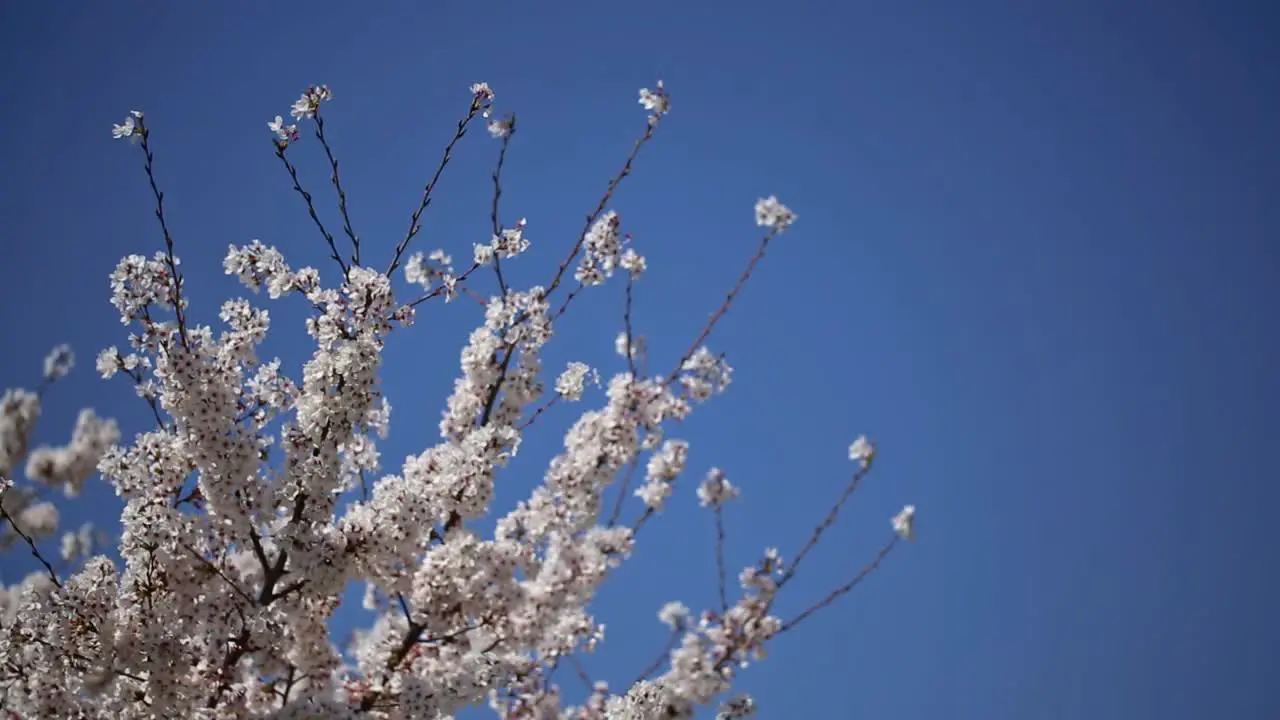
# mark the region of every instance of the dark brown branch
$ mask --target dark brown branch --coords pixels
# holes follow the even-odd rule
[[[282,709],[288,703],[290,694],[295,684],[297,669],[294,665],[290,664],[287,675],[284,689],[281,695],[282,700],[281,705]]]
[[[217,687],[206,703],[206,709],[215,709],[223,694],[230,688],[233,683],[231,671],[240,660],[250,649],[248,644],[249,632],[247,624],[241,631],[236,638],[230,640],[219,671],[222,678]]]

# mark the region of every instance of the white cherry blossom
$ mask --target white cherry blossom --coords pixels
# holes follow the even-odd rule
[[[699,707],[717,708],[717,718],[744,718],[757,711],[754,698],[732,692],[740,671],[766,658],[768,645],[827,604],[784,618],[774,603],[870,466],[876,448],[861,437],[848,451],[858,466],[827,519],[796,534],[813,539],[792,557],[769,547],[739,571],[725,567],[726,516],[741,493],[695,442],[670,436],[674,427],[730,386],[734,372],[713,334],[742,281],[710,317],[682,355],[658,359],[632,324],[631,305],[649,265],[609,204],[632,164],[629,158],[543,284],[516,282],[540,252],[503,210],[499,162],[484,237],[455,267],[449,252],[410,249],[436,182],[432,178],[389,265],[373,264],[383,247],[362,241],[351,225],[336,160],[329,156],[343,229],[330,231],[284,150],[299,131],[277,114],[269,124],[277,150],[335,268],[297,267],[266,240],[241,240],[228,246],[221,269],[250,292],[189,315],[178,240],[122,258],[110,276],[110,300],[128,337],[96,354],[95,371],[104,378],[131,383],[155,424],[122,433],[116,421],[84,407],[63,445],[36,445],[35,431],[47,393],[59,392],[74,363],[70,348],[61,345],[47,358],[39,390],[9,389],[0,400],[0,550],[29,552],[41,564],[23,580],[0,588],[0,705],[15,717],[75,717],[96,720],[275,718],[443,719],[486,704],[503,720],[644,720],[693,717]],[[551,675],[556,668],[606,642],[606,624],[594,614],[599,590],[659,526],[666,508],[697,498],[714,527],[718,605],[696,612],[674,598],[657,615],[670,629],[670,645],[647,676],[623,688],[592,680],[573,700]],[[411,428],[422,444],[403,460],[383,456],[393,406],[382,378],[384,349],[422,314],[477,308],[476,322],[456,356],[457,370],[436,429]],[[622,355],[597,368],[548,353],[564,316],[581,293],[599,299],[619,268],[627,299],[617,323],[595,340]],[[110,555],[92,526],[58,535],[59,508],[49,496],[76,497],[96,472],[125,503]],[[268,352],[282,327],[272,302],[305,308],[306,357],[296,373]],[[523,441],[557,411],[567,413],[557,453],[537,472],[511,473]],[[367,623],[350,638],[335,637],[329,622],[350,587],[362,590]],[[288,113],[299,122],[314,122],[325,154],[331,152],[318,110],[333,94],[322,84],[307,88]],[[771,196],[755,204],[762,246],[795,221],[796,215]],[[647,114],[637,152],[670,109],[670,97],[660,81],[639,95]],[[156,154],[139,110],[112,128],[114,137],[140,139],[149,183]],[[488,83],[472,84],[454,143],[477,115],[488,119],[496,98]],[[897,514],[880,557],[914,532],[914,505]],[[500,482],[518,486],[521,499],[503,512],[493,503]],[[515,123],[487,123],[505,152]],[[56,567],[43,553],[56,543]],[[706,472],[694,488],[685,477]]]

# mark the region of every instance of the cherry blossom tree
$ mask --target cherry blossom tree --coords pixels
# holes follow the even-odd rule
[[[718,604],[695,613],[676,599],[656,611],[672,633],[668,650],[631,685],[614,689],[598,681],[582,702],[569,706],[551,673],[603,642],[603,627],[589,612],[592,599],[681,485],[690,446],[668,431],[731,383],[732,367],[706,344],[763,257],[798,216],[772,196],[755,203],[755,218],[764,235],[735,285],[682,355],[655,373],[630,313],[647,262],[609,204],[669,112],[671,97],[661,83],[639,94],[646,118],[640,138],[544,286],[513,288],[503,267],[531,249],[525,221],[502,224],[502,169],[516,129],[515,116],[495,117],[493,90],[479,82],[390,259],[375,263],[354,228],[321,109],[332,97],[326,85],[309,87],[284,117],[267,123],[276,154],[324,241],[338,281],[328,287],[315,267],[292,268],[279,251],[257,240],[228,249],[222,270],[273,301],[305,303],[312,351],[297,379],[257,353],[271,326],[268,311],[241,297],[222,304],[219,329],[189,321],[183,272],[157,180],[151,128],[143,112],[132,111],[112,133],[140,149],[164,249],[123,258],[111,275],[111,302],[129,329],[127,349],[107,348],[96,359],[100,374],[130,379],[156,423],[124,443],[115,422],[83,410],[66,447],[27,450],[44,391],[73,365],[67,347],[50,354],[39,391],[7,390],[0,415],[0,469],[5,548],[35,554],[41,569],[5,592],[0,643],[0,703],[12,718],[445,718],[469,706],[489,706],[501,718],[687,718],[707,706],[724,718],[749,716],[755,703],[732,688],[741,669],[765,656],[766,646],[848,593],[914,532],[914,507],[907,505],[886,528],[886,542],[859,573],[835,580],[831,592],[792,618],[774,612],[779,598],[873,466],[876,447],[862,436],[850,446],[851,480],[803,545],[789,558],[770,548],[728,583],[723,515],[740,490],[715,468],[695,488],[717,530]],[[379,377],[385,339],[413,324],[417,313],[465,296],[479,301],[484,315],[460,352],[460,369],[439,424],[440,439],[380,478],[379,440],[386,438],[391,409]],[[410,248],[457,142],[481,123],[500,146],[494,171],[490,238],[458,264],[443,249],[427,253]],[[614,347],[626,367],[607,379],[582,362],[545,370],[541,359],[559,321],[585,290],[610,282],[625,283],[626,307]],[[473,528],[491,513],[495,484],[544,410],[599,398],[578,415],[536,487],[484,536]],[[94,554],[92,528],[66,536],[60,569],[39,547],[57,529],[57,507],[39,496],[40,487],[74,495],[96,471],[124,501],[115,559]],[[301,141],[300,125],[309,125],[328,162],[342,224],[339,236],[323,222],[291,158]],[[350,585],[363,586],[371,623],[342,646],[328,623]],[[481,274],[492,274],[498,291],[486,299],[474,287]],[[24,458],[27,484],[14,482]]]
[[[118,441],[121,436],[115,421],[98,417],[91,408],[80,411],[69,442],[61,447],[41,446],[31,450],[32,436],[40,414],[43,396],[55,382],[69,373],[74,365],[74,356],[69,347],[62,344],[45,358],[43,379],[35,392],[14,388],[6,390],[0,400],[0,515],[6,522],[0,525],[0,551],[11,550],[20,545],[31,552],[43,566],[43,571],[31,573],[19,583],[7,587],[0,581],[0,617],[7,623],[12,622],[22,593],[28,588],[43,593],[54,586],[56,578],[53,564],[39,552],[35,542],[56,534],[60,524],[59,510],[49,494],[59,492],[69,498],[77,497],[88,479],[96,472],[96,466],[106,449]],[[86,522],[76,531],[62,534],[60,553],[61,563],[73,563],[90,555],[94,549],[105,544],[105,535]],[[16,485],[10,480],[24,460],[27,483]]]

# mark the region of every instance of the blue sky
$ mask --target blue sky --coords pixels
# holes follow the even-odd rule
[[[851,471],[844,450],[860,431],[880,441],[878,468],[783,608],[794,612],[852,574],[889,533],[888,518],[904,501],[919,504],[921,537],[836,608],[777,644],[770,659],[744,676],[766,716],[1124,720],[1277,717],[1280,698],[1267,680],[1280,665],[1279,597],[1269,513],[1280,499],[1266,445],[1280,427],[1276,316],[1280,275],[1280,118],[1279,15],[1263,2],[885,3],[382,3],[365,7],[328,1],[278,8],[244,4],[8,4],[3,11],[0,73],[8,109],[0,123],[3,352],[0,381],[34,386],[44,352],[61,341],[75,345],[82,367],[52,393],[38,438],[62,441],[82,404],[116,415],[129,433],[147,428],[148,412],[123,383],[100,381],[90,369],[96,350],[125,340],[108,301],[107,275],[121,255],[160,248],[137,149],[110,140],[109,127],[133,107],[146,110],[197,320],[214,321],[218,302],[240,291],[219,269],[227,244],[261,238],[329,274],[320,240],[272,154],[264,124],[311,83],[329,83],[336,98],[326,109],[358,230],[385,263],[476,80],[487,80],[521,121],[506,172],[505,220],[526,216],[535,249],[512,270],[522,283],[544,282],[644,125],[635,90],[663,77],[674,96],[673,110],[614,204],[650,261],[635,313],[663,367],[674,360],[737,276],[758,238],[750,207],[759,195],[776,194],[800,214],[712,341],[734,364],[736,385],[675,432],[692,442],[691,474],[665,517],[599,600],[610,642],[587,670],[619,684],[645,665],[666,639],[654,613],[669,598],[704,607],[714,600],[713,526],[692,493],[697,475],[718,464],[745,493],[728,517],[733,569],[770,544],[794,553]],[[479,316],[474,305],[434,306],[390,346],[384,379],[394,407],[388,465],[436,440],[439,410],[457,371],[457,348]],[[488,177],[498,146],[480,132],[462,142],[415,247],[465,254],[487,231]],[[547,358],[549,368],[577,358],[616,371],[609,349],[622,320],[620,285],[583,297]],[[499,505],[526,495],[572,416],[554,413],[502,483]],[[307,350],[300,309],[273,303],[274,352],[296,364]],[[118,501],[100,484],[67,510],[68,522],[113,520]],[[309,140],[291,152],[328,213],[333,206],[319,149]],[[11,583],[30,559],[6,556],[2,575]]]

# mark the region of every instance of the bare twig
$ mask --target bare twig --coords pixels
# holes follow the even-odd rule
[[[522,432],[532,425],[537,419],[549,409],[557,404],[561,397],[559,394],[554,394],[551,399],[535,409],[534,413],[516,428]]]
[[[755,267],[763,258],[770,243],[779,233],[778,228],[772,228],[762,239],[756,253],[752,256],[743,272],[718,309],[709,317],[708,321],[699,335],[688,348],[669,375],[667,381],[669,383],[674,382],[684,365],[705,342],[711,334],[715,326],[730,308],[734,299],[743,288],[753,272]]]
[[[166,251],[166,263],[172,278],[173,297],[171,298],[179,331],[179,336],[184,348],[189,347],[186,333],[185,312],[182,301],[182,290],[183,278],[178,268],[178,261],[174,253],[174,241],[167,224],[164,206],[164,194],[158,187],[154,170],[154,155],[149,142],[150,130],[139,117],[140,126],[138,130],[145,159],[144,169],[156,203],[155,214],[162,230]]]
[[[898,544],[899,537],[895,534],[892,539],[885,544],[870,563],[866,566],[848,582],[832,591],[822,600],[810,607],[794,618],[784,623],[778,632],[780,634],[794,628],[818,611],[828,606],[840,597],[849,592],[879,567],[879,566],[888,555]]]
[[[515,117],[513,114],[506,123],[507,130],[502,140],[502,144],[497,163],[492,175],[493,191],[491,206],[491,221],[492,233],[495,241],[499,240],[503,231],[499,216],[500,200],[502,195],[501,176],[509,146],[515,131]],[[508,288],[502,273],[501,264],[501,253],[495,248],[493,255],[495,274],[498,282],[502,297],[506,297],[508,293]]]
[[[726,537],[723,520],[723,504],[718,502],[713,505],[717,537],[716,542],[716,558],[718,581],[718,592],[722,615],[728,608],[726,585],[726,568],[724,552]]]
[[[344,231],[350,240],[353,248],[351,262],[352,267],[360,265],[360,239],[354,232],[349,215],[345,191],[342,185],[339,173],[339,164],[332,151],[325,134],[325,123],[318,106],[314,115],[316,126],[315,134],[325,152],[331,168],[331,181],[337,194],[339,208],[344,224]]]
[[[647,121],[645,132],[635,143],[622,168],[610,181],[605,192],[601,197],[596,207],[587,217],[579,237],[559,267],[553,279],[547,288],[546,297],[550,298],[562,281],[565,274],[580,250],[592,226],[602,213],[623,179],[629,175],[640,150],[653,136],[658,123]]]
[[[582,664],[575,655],[569,655],[568,659],[580,681],[582,682],[589,692],[594,690],[594,683],[590,678]]]
[[[454,147],[465,135],[469,124],[479,113],[483,105],[481,98],[475,97],[472,101],[466,116],[457,123],[455,134],[446,147],[440,162],[431,178],[425,186],[420,204],[411,216],[410,224],[405,236],[397,246],[392,260],[384,274],[389,278],[399,266],[402,257],[408,245],[420,230],[420,218],[432,199],[431,195],[444,170],[451,160]]]
[[[626,337],[626,358],[633,383],[637,378],[637,372],[634,360],[633,339],[633,324],[632,320],[634,273],[628,272],[625,293],[624,322]]]
[[[35,544],[33,539],[19,527],[15,519],[10,516],[7,510],[0,503],[0,516],[7,520],[15,532],[25,541],[29,548],[32,555],[37,558],[44,567],[56,587],[61,588],[62,585],[57,576],[51,563],[44,557]]]
[[[344,280],[349,276],[349,268],[337,250],[335,239],[318,216],[311,194],[301,186],[296,167],[288,159],[285,151],[288,146],[282,143],[275,143],[275,153],[286,169],[293,183],[293,188],[305,201],[309,215],[324,237],[331,252],[331,258],[337,262],[342,271]]]
[[[855,472],[838,500],[830,509],[823,522],[815,527],[811,536],[806,544],[799,552],[789,566],[778,583],[779,588],[785,585],[794,577],[807,554],[817,546],[823,534],[834,525],[843,506],[857,489],[870,470],[870,465],[864,465]]]
[[[671,653],[679,643],[684,633],[684,628],[678,627],[672,631],[664,648],[659,654],[636,678],[631,684],[631,687],[647,679],[659,670],[668,659]]]

